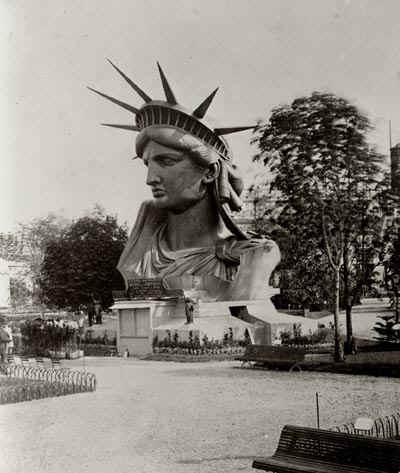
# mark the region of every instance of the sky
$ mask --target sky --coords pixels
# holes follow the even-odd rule
[[[77,0],[0,0],[0,53],[2,57],[0,75],[0,232],[14,231],[18,222],[26,222],[53,212],[68,218],[78,218],[98,203],[131,227],[141,201],[152,196],[145,183],[145,169],[141,160],[133,160],[135,133],[98,126],[101,122],[130,123],[132,119],[129,113],[91,93],[86,87],[91,86],[138,107],[143,103],[106,61],[108,56],[154,99],[164,98],[155,62],[159,60],[179,101],[185,107],[194,109],[216,86],[221,87],[207,115],[220,127],[250,125],[269,116],[273,107],[291,102],[295,98],[316,91],[328,91],[347,98],[368,115],[376,128],[369,138],[386,155],[389,147],[388,128],[391,119],[393,144],[400,141],[400,2],[396,0],[212,0]],[[250,144],[251,132],[245,132],[226,137],[249,185],[256,172],[251,159],[256,150]]]

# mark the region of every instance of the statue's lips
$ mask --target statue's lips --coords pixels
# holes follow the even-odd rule
[[[162,197],[166,194],[164,190],[162,189],[152,189],[153,198],[154,197]]]

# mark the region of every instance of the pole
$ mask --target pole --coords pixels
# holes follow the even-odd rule
[[[391,124],[391,120],[389,120],[389,156],[391,151],[392,145],[392,135]]]
[[[317,391],[316,393],[316,407],[317,423],[317,427],[319,430],[320,426],[320,421],[319,404],[319,395]]]

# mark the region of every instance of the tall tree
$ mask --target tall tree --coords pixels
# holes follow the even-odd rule
[[[103,209],[97,206],[90,215],[81,218],[71,224],[61,236],[50,241],[46,248],[46,252],[41,271],[41,287],[45,303],[61,308],[70,308],[77,309],[81,306],[90,304],[97,300],[101,301],[102,306],[106,308],[112,303],[112,289],[118,289],[121,284],[121,277],[116,269],[119,257],[127,240],[127,228],[118,224],[115,216],[106,215]]]
[[[350,292],[350,278],[353,273],[353,245],[370,227],[370,219],[364,217],[370,210],[368,205],[379,184],[382,158],[367,142],[366,136],[370,129],[369,120],[353,105],[346,100],[332,94],[315,92],[310,96],[297,99],[289,106],[275,107],[268,121],[259,123],[253,140],[258,146],[259,151],[255,159],[263,162],[272,174],[272,187],[280,193],[284,202],[281,211],[281,222],[286,226],[291,219],[293,236],[298,238],[298,244],[305,244],[308,237],[318,249],[324,251],[334,277],[335,297],[335,352],[337,360],[341,358],[338,320],[341,276],[343,275],[346,295]],[[352,336],[351,311],[351,301],[349,296],[346,323],[349,344]]]
[[[19,257],[27,263],[25,274],[24,276],[29,279],[32,292],[33,302],[39,302],[40,298],[40,288],[39,283],[41,267],[45,256],[45,251],[49,242],[61,236],[69,222],[64,218],[50,212],[45,218],[36,218],[27,223],[20,223],[15,237],[19,243]]]

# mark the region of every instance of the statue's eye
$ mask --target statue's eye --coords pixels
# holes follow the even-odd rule
[[[155,158],[156,163],[161,166],[171,166],[175,165],[178,161],[179,160],[172,158],[174,157],[166,156],[159,156]]]

